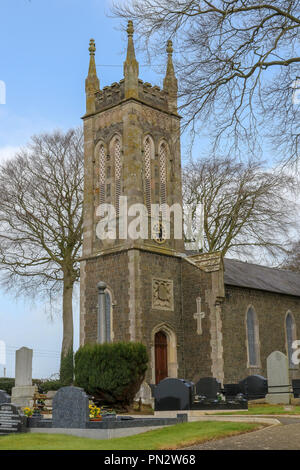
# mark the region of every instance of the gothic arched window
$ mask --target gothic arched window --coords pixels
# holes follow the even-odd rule
[[[167,202],[167,189],[166,191],[167,183],[167,147],[166,143],[162,142],[159,149],[159,153],[160,173],[160,204],[166,204]]]
[[[121,193],[121,174],[122,170],[121,157],[121,143],[119,137],[116,137],[114,141],[114,150],[115,172],[115,201],[116,215],[119,216],[119,201]]]
[[[100,145],[99,156],[99,196],[100,204],[104,203],[106,195],[105,197],[106,187],[105,189],[106,181],[106,162],[105,149],[103,144]]]
[[[152,193],[152,172],[151,163],[154,156],[154,144],[152,139],[150,136],[146,136],[144,140],[144,166],[145,188],[145,200],[147,209],[149,215],[151,211],[152,196],[151,191]]]
[[[248,358],[248,366],[250,367],[255,366],[253,367],[258,367],[260,363],[259,339],[258,319],[257,318],[256,313],[252,307],[250,307],[247,312],[246,317],[247,342]]]
[[[294,365],[292,361],[293,350],[292,345],[294,340],[295,342],[296,338],[296,326],[294,317],[291,312],[288,312],[285,319],[286,340],[287,353],[289,362],[289,367],[291,368],[295,367],[295,363]]]

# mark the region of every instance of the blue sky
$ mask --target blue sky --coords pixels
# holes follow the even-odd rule
[[[122,65],[125,57],[126,35],[121,29],[121,22],[106,15],[109,11],[110,0],[1,0],[0,13],[1,17],[0,40],[0,79],[6,83],[6,105],[0,104],[0,160],[9,157],[21,146],[26,145],[31,135],[60,128],[65,130],[71,127],[81,125],[81,117],[85,111],[84,81],[87,73],[89,56],[88,49],[90,37],[96,40],[96,63],[106,65],[97,67],[101,87],[121,79],[123,74]],[[0,295],[0,340],[5,341],[7,348],[7,376],[14,376],[14,353],[16,349],[26,346],[34,349],[33,374],[34,378],[47,377],[59,371],[59,354],[62,338],[62,329],[60,313],[60,298],[55,312],[51,319],[49,314],[50,310],[46,302],[33,304],[29,299],[19,298],[17,302],[8,294],[2,291]],[[152,69],[141,67],[140,78],[161,85],[162,77],[157,77]],[[78,295],[74,300],[75,347],[78,347],[79,327]],[[0,364],[0,377],[4,368]],[[142,58],[137,54],[138,59],[143,62]]]

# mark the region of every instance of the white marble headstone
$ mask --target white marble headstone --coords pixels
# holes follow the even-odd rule
[[[32,366],[33,350],[26,347],[23,347],[16,351],[15,377],[15,387],[32,386]]]
[[[267,399],[268,403],[277,404],[281,403],[285,404],[289,403],[290,396],[289,395],[290,388],[289,383],[289,370],[288,359],[286,355],[279,351],[274,351],[268,356],[267,361],[268,394]]]

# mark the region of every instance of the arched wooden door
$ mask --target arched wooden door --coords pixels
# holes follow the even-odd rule
[[[168,376],[168,368],[167,345],[167,335],[162,331],[160,331],[155,334],[155,374],[156,384]]]

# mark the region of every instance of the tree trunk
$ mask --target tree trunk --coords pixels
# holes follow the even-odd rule
[[[60,378],[64,385],[70,385],[73,381],[73,319],[72,298],[74,281],[69,273],[64,272],[63,289],[63,336],[61,356],[60,374]]]

